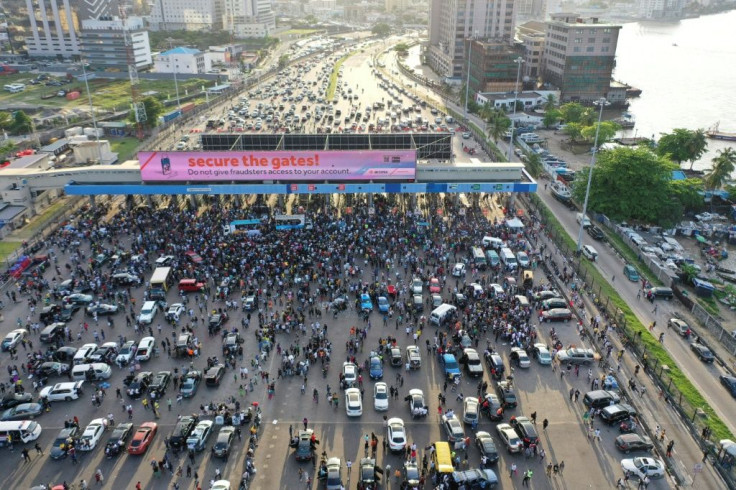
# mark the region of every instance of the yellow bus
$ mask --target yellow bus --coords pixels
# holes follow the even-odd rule
[[[435,471],[440,474],[452,474],[454,470],[451,451],[449,443],[444,441],[439,441],[434,443],[434,450],[432,456]]]

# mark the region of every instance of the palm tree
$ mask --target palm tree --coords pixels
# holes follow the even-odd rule
[[[488,136],[491,137],[497,144],[499,138],[502,137],[511,126],[511,121],[502,110],[494,109],[489,115],[487,119],[486,119]]]
[[[713,166],[709,172],[704,175],[704,185],[706,189],[715,190],[720,189],[736,168],[736,151],[731,147],[717,151],[718,155],[712,159]]]
[[[545,101],[544,106],[544,110],[547,112],[553,109],[555,109],[556,105],[556,99],[554,95],[555,94],[548,94]]]
[[[690,170],[692,170],[695,161],[700,158],[705,151],[708,145],[704,129],[698,129],[692,133],[686,145],[687,151],[690,157]]]

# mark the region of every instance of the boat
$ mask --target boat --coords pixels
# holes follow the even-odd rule
[[[716,123],[714,126],[706,131],[706,136],[712,139],[724,140],[729,141],[736,141],[736,133],[723,132],[719,130],[719,123]]]
[[[634,115],[628,112],[624,112],[620,117],[613,121],[618,124],[623,128],[633,128],[635,125],[635,119]]]
[[[565,203],[571,201],[572,197],[571,193],[568,187],[559,181],[555,181],[550,185],[550,189],[552,194],[554,198],[561,202]]]

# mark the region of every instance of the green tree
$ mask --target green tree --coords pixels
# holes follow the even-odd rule
[[[145,109],[147,119],[144,125],[147,127],[152,128],[159,124],[159,118],[165,109],[163,104],[157,99],[151,96],[149,96],[142,99]],[[135,114],[132,109],[128,117],[129,121],[135,123]]]
[[[712,168],[704,176],[703,182],[706,189],[711,190],[717,190],[722,188],[724,184],[730,177],[736,167],[736,151],[730,147],[723,149],[719,149],[716,157],[712,159]]]
[[[569,136],[571,142],[575,143],[583,140],[582,131],[583,127],[580,123],[576,122],[568,122],[564,128],[563,133]]]
[[[557,100],[554,94],[548,94],[545,100],[544,106],[543,107],[546,112],[556,109]]]
[[[12,125],[13,119],[12,115],[8,112],[2,111],[0,111],[0,130],[5,130],[10,129]]]
[[[13,151],[15,147],[15,143],[11,140],[9,139],[0,144],[0,157],[5,155]]]
[[[600,129],[598,133],[598,146],[610,141],[614,138],[616,133],[621,128],[617,123],[610,121],[604,121],[600,123]],[[588,142],[592,144],[595,142],[595,136],[598,125],[597,122],[593,125],[584,127],[581,131],[581,136]]]
[[[11,131],[16,134],[27,134],[33,131],[33,123],[30,117],[23,111],[20,110],[13,113],[13,120],[10,126]]]
[[[599,153],[592,178],[589,205],[591,209],[604,214],[617,221],[632,220],[669,226],[678,221],[682,215],[682,205],[671,196],[671,175],[678,167],[665,157],[658,156],[646,149],[623,147]],[[575,180],[573,186],[573,196],[581,203],[584,198],[589,170],[587,166]]]
[[[687,179],[670,181],[671,196],[681,203],[685,211],[699,212],[705,208],[705,203],[703,197],[704,184],[702,180],[698,178],[691,178]]]
[[[278,67],[281,68],[285,67],[288,64],[289,60],[289,55],[285,54],[284,54],[280,56],[278,60]]]
[[[486,119],[487,127],[487,134],[497,143],[499,138],[503,136],[509,129],[511,125],[511,121],[502,110],[496,109],[494,108],[489,114]]]
[[[563,120],[567,123],[580,123],[585,109],[581,104],[574,102],[563,104],[559,109]]]
[[[542,122],[544,127],[547,128],[554,126],[560,119],[561,115],[560,111],[554,108],[545,109],[545,113]]]
[[[683,128],[676,128],[670,133],[663,134],[659,140],[657,146],[657,152],[660,156],[669,155],[670,159],[680,165],[685,161],[691,161],[691,170],[694,161],[701,157],[707,147],[707,141],[703,130],[690,130]]]
[[[375,35],[379,37],[387,37],[391,32],[391,26],[386,23],[379,23],[372,26],[371,32]]]
[[[393,49],[401,56],[406,56],[408,52],[409,48],[408,44],[403,42],[396,45],[395,45]]]

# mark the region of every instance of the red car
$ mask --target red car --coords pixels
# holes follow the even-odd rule
[[[430,293],[440,293],[441,291],[441,287],[438,278],[431,278],[430,281],[430,285],[429,287]]]
[[[190,260],[193,264],[198,265],[202,263],[203,261],[202,257],[193,251],[187,251],[185,254],[188,260]]]
[[[152,441],[157,431],[157,424],[154,422],[145,422],[137,429],[128,447],[128,454],[139,455],[145,453]]]

